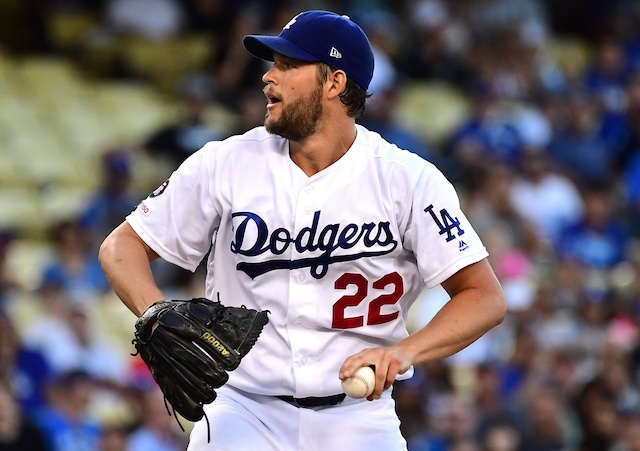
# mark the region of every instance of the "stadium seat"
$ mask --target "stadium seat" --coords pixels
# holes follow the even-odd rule
[[[450,84],[438,82],[414,82],[402,88],[397,108],[397,121],[432,144],[439,144],[467,115],[467,101],[461,91]]]
[[[165,41],[156,41],[138,37],[126,37],[121,40],[119,46],[123,64],[136,76],[149,80],[162,91],[171,95],[175,94],[180,79],[188,72],[205,68],[214,52],[213,43],[207,34],[192,34]]]
[[[0,191],[0,229],[16,230],[30,236],[42,235],[43,232],[47,225],[40,211],[40,200],[36,188],[3,187]]]
[[[99,22],[99,18],[95,14],[78,12],[54,11],[47,15],[46,27],[53,45],[59,50],[64,51],[75,51],[82,45],[88,34]]]
[[[556,61],[569,79],[577,79],[581,77],[586,66],[591,57],[591,50],[588,44],[579,38],[573,37],[566,37],[556,36],[550,41],[545,50],[546,54]]]
[[[10,245],[7,255],[6,266],[7,275],[18,282],[21,286],[30,291],[35,290],[39,284],[42,271],[45,265],[51,261],[53,254],[51,245],[41,240],[25,239],[18,239]]]

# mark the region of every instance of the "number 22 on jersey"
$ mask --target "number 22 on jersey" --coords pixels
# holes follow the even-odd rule
[[[403,280],[399,273],[392,272],[375,281],[369,286],[369,282],[363,275],[355,273],[345,273],[336,280],[334,287],[338,290],[343,290],[356,288],[355,293],[342,296],[333,306],[332,329],[348,329],[361,327],[365,325],[378,325],[395,320],[399,316],[399,311],[386,314],[382,313],[382,306],[396,304],[400,299],[403,293]],[[369,302],[366,316],[362,315],[352,316],[347,316],[346,308],[360,305],[369,296],[370,290],[375,297]],[[384,292],[376,295],[377,291]]]

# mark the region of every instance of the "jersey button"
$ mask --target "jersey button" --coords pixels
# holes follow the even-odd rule
[[[301,360],[301,364],[304,365],[306,365],[308,363],[308,359],[305,357],[304,356]]]
[[[308,185],[305,187],[305,191],[308,193],[312,192],[314,190],[314,186],[312,185]]]
[[[303,319],[301,317],[297,317],[299,318],[296,318],[295,323],[297,324],[301,324],[303,323]]]
[[[300,274],[298,275],[298,279],[300,282],[304,282],[306,279],[306,278],[304,274]]]

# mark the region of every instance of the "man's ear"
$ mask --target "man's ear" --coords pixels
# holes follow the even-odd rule
[[[327,97],[331,100],[337,97],[345,90],[347,83],[347,77],[346,73],[342,70],[335,70],[329,74],[328,79],[326,83],[327,89]]]

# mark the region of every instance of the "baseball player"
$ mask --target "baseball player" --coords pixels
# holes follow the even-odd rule
[[[363,111],[374,64],[370,43],[361,28],[347,17],[325,11],[306,11],[293,18],[277,36],[245,36],[244,45],[254,56],[274,63],[262,77],[266,99],[265,125],[222,141],[210,142],[186,160],[161,187],[149,195],[103,243],[99,258],[115,292],[132,312],[139,316],[153,303],[166,298],[154,282],[149,262],[159,257],[193,271],[208,252],[205,297],[234,305],[269,311],[269,321],[253,349],[218,391],[215,401],[205,406],[206,418],[196,423],[191,433],[189,450],[406,450],[391,394],[393,381],[411,377],[413,365],[449,356],[470,344],[504,319],[505,305],[502,290],[488,262],[485,247],[462,212],[453,186],[432,164],[383,140],[379,135],[355,123]],[[406,327],[407,312],[423,289],[441,284],[452,298],[426,327],[409,336]],[[375,390],[367,399],[346,398],[340,384],[362,366],[375,365]]]

